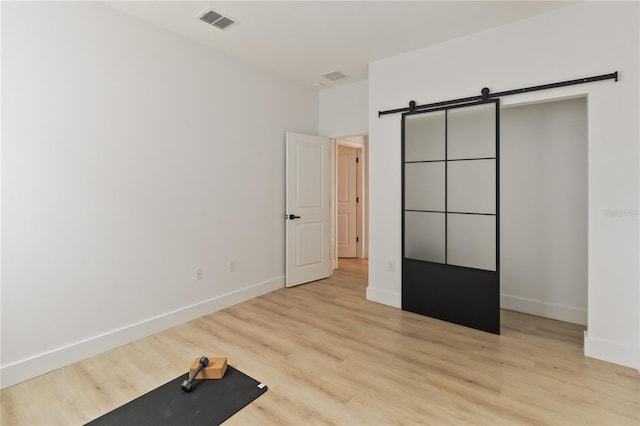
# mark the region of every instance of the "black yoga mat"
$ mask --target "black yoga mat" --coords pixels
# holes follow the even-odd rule
[[[268,387],[232,367],[228,366],[223,378],[216,380],[196,380],[192,391],[188,393],[181,390],[181,383],[188,378],[188,373],[173,380],[88,423],[93,426],[120,425],[124,426],[133,425],[139,426],[150,425],[158,426],[165,425],[187,425],[191,426],[202,425],[219,425],[241,409],[267,391]]]

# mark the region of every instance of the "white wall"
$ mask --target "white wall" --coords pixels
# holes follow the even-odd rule
[[[331,137],[339,137],[368,134],[369,130],[368,113],[368,80],[363,80],[357,82],[321,90],[319,94],[319,103],[320,107],[319,122],[319,131],[321,135]]]
[[[479,94],[481,88],[487,86],[496,91],[620,71],[620,82],[607,81],[511,96],[503,99],[505,105],[567,96],[588,95],[588,333],[585,339],[585,353],[589,356],[640,368],[639,341],[640,332],[638,190],[639,172],[638,129],[639,103],[639,4],[635,2],[585,2],[549,13],[431,47],[371,63],[369,73],[370,172],[370,255],[368,299],[400,307],[401,278],[399,267],[393,273],[386,268],[388,260],[400,264],[401,249],[400,182],[400,115],[377,117],[377,111],[406,106],[411,99],[420,104]]]
[[[299,87],[96,2],[2,2],[2,361],[2,386],[6,386],[284,285],[284,131],[318,133],[318,93]],[[204,268],[204,280],[194,282],[194,267]],[[227,260],[236,259],[237,272],[227,273]]]
[[[585,325],[587,321],[587,218],[587,110],[585,97],[502,109],[500,116],[500,143],[501,263],[501,307],[508,309]]]

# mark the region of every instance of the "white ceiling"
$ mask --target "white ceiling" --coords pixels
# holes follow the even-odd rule
[[[551,1],[131,1],[106,1],[113,7],[205,45],[309,87],[321,82],[324,88],[367,78],[369,62],[410,51],[556,9],[576,2]],[[200,13],[209,8],[233,19],[237,22],[226,30],[220,30],[199,20]],[[341,71],[349,77],[333,83],[321,75],[337,70]]]

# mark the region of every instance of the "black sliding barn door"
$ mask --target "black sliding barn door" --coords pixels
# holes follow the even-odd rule
[[[493,333],[500,334],[499,271],[499,100],[491,100],[424,111],[406,112],[402,118],[403,251],[402,280],[402,309]]]

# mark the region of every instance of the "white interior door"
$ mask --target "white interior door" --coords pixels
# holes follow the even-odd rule
[[[330,249],[330,181],[329,138],[299,134],[286,132],[286,284],[289,287],[331,276]]]
[[[357,251],[357,160],[357,149],[344,146],[338,146],[337,161],[337,189],[336,193],[337,205],[337,235],[338,257],[356,257]]]

